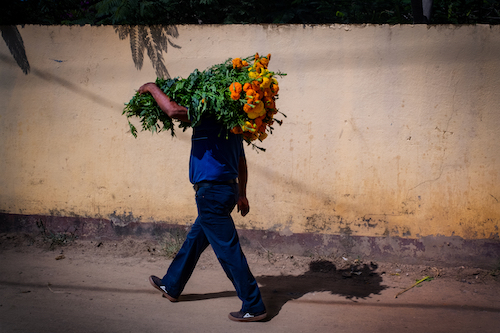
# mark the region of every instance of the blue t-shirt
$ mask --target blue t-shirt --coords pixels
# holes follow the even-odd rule
[[[203,118],[198,126],[193,128],[189,174],[191,183],[195,184],[202,181],[225,181],[237,178],[239,161],[240,157],[244,155],[242,136],[231,133],[213,118]]]

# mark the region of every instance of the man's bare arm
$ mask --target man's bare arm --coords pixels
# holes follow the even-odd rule
[[[150,82],[145,84],[139,88],[138,92],[141,94],[146,93],[150,93],[157,103],[163,112],[165,112],[170,118],[179,120],[185,122],[190,122],[188,115],[187,108],[178,104],[172,100],[154,83]]]
[[[238,210],[241,214],[243,216],[247,215],[249,211],[249,203],[246,194],[246,189],[248,176],[246,160],[245,156],[241,156],[239,161],[238,172],[239,170],[238,178],[239,192],[239,196],[237,206],[238,206]]]

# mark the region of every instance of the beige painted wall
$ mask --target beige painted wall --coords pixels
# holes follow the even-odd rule
[[[500,26],[256,26],[181,26],[170,28],[166,50],[160,54],[170,75],[186,77],[195,68],[204,69],[229,57],[247,56],[256,52],[273,55],[269,69],[289,73],[281,80],[278,107],[289,117],[263,144],[267,151],[260,154],[248,147],[250,214],[245,218],[235,216],[238,227],[281,231],[285,234],[300,232],[342,233],[365,236],[392,235],[413,238],[432,235],[459,236],[467,239],[498,238],[500,215],[500,146],[498,136],[500,125]],[[179,132],[173,140],[168,133],[154,135],[142,132],[136,140],[129,132],[122,108],[141,84],[156,79],[155,69],[145,51],[143,68],[137,69],[132,58],[129,36],[122,36],[112,27],[19,26],[30,67],[29,75],[23,74],[5,43],[0,40],[0,171],[0,213],[75,216],[112,219],[116,224],[133,220],[190,224],[195,219],[194,193],[188,180],[189,133]]]

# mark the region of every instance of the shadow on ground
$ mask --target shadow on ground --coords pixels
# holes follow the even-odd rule
[[[364,299],[379,293],[387,287],[381,285],[382,277],[375,271],[377,267],[375,264],[364,264],[354,265],[346,269],[337,270],[336,266],[331,261],[323,260],[310,262],[308,271],[301,275],[295,276],[290,275],[270,276],[260,276],[256,278],[261,286],[261,292],[268,311],[267,321],[278,315],[283,306],[289,301],[297,299],[308,293],[315,292],[327,292],[344,297],[355,302],[356,299]]]
[[[310,262],[308,271],[301,275],[296,276],[292,275],[278,275],[260,276],[256,277],[257,281],[261,285],[260,289],[268,313],[267,322],[278,315],[284,305],[289,301],[297,299],[308,293],[315,292],[327,292],[344,297],[354,302],[358,299],[364,299],[380,293],[388,287],[381,285],[382,278],[378,273],[374,273],[377,267],[374,263],[366,264],[353,265],[346,269],[342,269],[338,270],[332,262],[324,260]],[[196,301],[221,297],[236,297],[236,291],[226,291],[224,292],[201,294],[184,294],[180,297],[182,301]]]

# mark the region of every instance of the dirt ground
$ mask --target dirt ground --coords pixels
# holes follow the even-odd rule
[[[248,262],[259,283],[269,316],[265,321],[254,323],[235,323],[226,318],[229,312],[239,310],[241,304],[212,251],[208,249],[202,256],[194,273],[178,303],[171,303],[150,286],[147,276],[164,274],[171,260],[165,254],[165,246],[153,241],[136,240],[114,241],[65,241],[57,242],[37,239],[24,235],[0,234],[0,332],[280,332],[500,332],[500,270],[484,270],[472,267],[435,267],[376,262],[366,258],[299,257],[262,251],[246,251]],[[406,291],[419,280],[428,275],[429,279]]]

